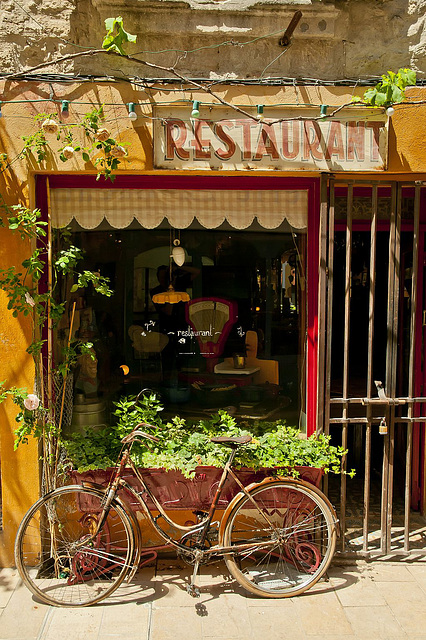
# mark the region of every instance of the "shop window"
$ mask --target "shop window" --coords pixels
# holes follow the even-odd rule
[[[74,401],[73,424],[76,429],[91,411],[90,424],[110,424],[113,402],[125,395],[134,395],[144,388],[152,388],[161,396],[167,413],[196,418],[223,407],[242,420],[268,420],[285,419],[287,424],[299,425],[305,411],[306,283],[306,229],[294,229],[286,222],[276,230],[268,231],[253,225],[247,230],[239,231],[225,224],[217,229],[203,229],[196,223],[179,232],[166,224],[150,230],[135,226],[118,231],[110,227],[91,231],[83,230],[74,223],[71,227],[73,243],[81,248],[85,255],[83,267],[109,277],[115,294],[109,299],[90,291],[71,293],[72,282],[63,282],[62,294],[70,309],[75,300],[76,308],[73,331],[76,336],[93,342],[95,358],[83,358],[74,374]],[[174,239],[178,239],[185,252],[184,263],[178,266],[170,257]],[[60,348],[69,331],[65,320],[56,335],[56,359],[60,358]],[[170,283],[176,292],[189,300],[170,303],[161,296],[167,293]],[[61,234],[57,232],[59,249]]]

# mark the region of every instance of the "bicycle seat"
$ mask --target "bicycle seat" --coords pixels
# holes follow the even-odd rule
[[[233,437],[227,436],[218,436],[210,438],[210,441],[214,443],[228,445],[232,447],[235,447],[240,445],[247,444],[251,442],[252,438],[249,434],[244,436]]]

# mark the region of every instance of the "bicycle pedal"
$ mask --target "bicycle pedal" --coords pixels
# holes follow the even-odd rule
[[[195,598],[199,598],[200,596],[200,592],[199,588],[194,585],[188,584],[186,586],[187,593],[193,597]]]

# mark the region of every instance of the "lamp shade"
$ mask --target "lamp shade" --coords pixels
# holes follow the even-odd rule
[[[170,285],[167,291],[156,294],[151,298],[155,304],[164,304],[166,303],[171,304],[175,304],[181,302],[187,302],[191,299],[187,292],[175,291],[172,285]]]

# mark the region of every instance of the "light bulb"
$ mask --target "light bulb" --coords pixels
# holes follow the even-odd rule
[[[257,105],[257,119],[260,121],[262,121],[264,117],[264,106],[262,105]]]
[[[395,111],[395,109],[391,106],[387,108],[386,111],[387,116],[390,117],[394,115]]]
[[[129,103],[128,105],[128,109],[129,111],[128,116],[130,120],[135,121],[138,117],[135,111],[135,103]]]
[[[62,114],[68,114],[69,110],[69,101],[65,100],[63,100],[61,106],[61,110]]]
[[[327,109],[328,105],[326,105],[322,104],[320,107],[321,120],[325,120],[327,115]]]
[[[172,252],[172,256],[174,261],[178,266],[182,266],[184,264],[185,260],[185,251],[183,247],[179,246],[174,246]]]
[[[199,108],[200,102],[196,100],[194,100],[193,103],[193,108],[191,113],[191,117],[195,118],[199,118],[200,117],[200,113]]]

